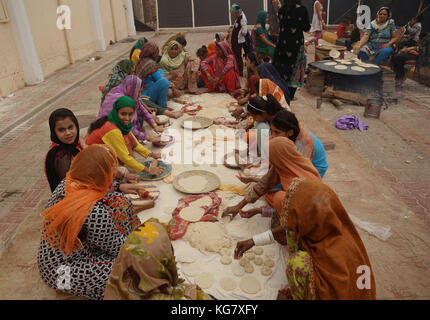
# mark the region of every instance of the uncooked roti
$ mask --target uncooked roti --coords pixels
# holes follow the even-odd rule
[[[254,249],[254,253],[257,255],[262,255],[264,251],[264,249],[260,247],[258,247]]]
[[[329,66],[333,66],[337,65],[337,62],[327,62],[323,64]]]
[[[180,270],[186,275],[188,276],[195,277],[200,272],[200,268],[198,266],[190,264],[181,264]]]
[[[179,179],[178,184],[183,188],[189,192],[193,193],[197,193],[204,189],[208,183],[207,179],[203,176],[198,175],[194,175],[192,176],[186,177]]]
[[[261,290],[261,286],[259,280],[256,278],[252,276],[246,276],[241,279],[239,286],[242,291],[249,294],[253,294],[257,293]]]
[[[213,274],[208,272],[203,272],[205,273],[202,273],[195,278],[195,282],[199,287],[203,289],[207,289],[211,287],[214,283],[215,280]]]
[[[337,65],[336,64],[335,69],[342,70],[346,70],[348,67],[345,65]]]
[[[195,207],[210,206],[212,205],[212,200],[210,196],[205,196],[201,198],[190,203],[189,206]]]
[[[183,219],[187,221],[194,222],[200,221],[205,212],[206,211],[202,208],[194,206],[189,206],[184,208],[180,211],[179,216]]]
[[[245,267],[243,266],[249,265],[249,260],[245,258],[241,258],[239,262],[240,266]]]
[[[228,248],[222,248],[219,253],[220,253],[221,256],[228,256],[228,258],[231,254],[231,250]]]
[[[244,275],[245,273],[245,271],[243,267],[237,264],[234,264],[231,269],[233,274],[236,276],[240,276],[239,277]]]
[[[221,288],[227,291],[232,291],[237,287],[237,283],[231,278],[230,277],[227,277],[223,278],[219,281]]]
[[[158,122],[156,123],[160,124],[164,124],[168,122],[169,121],[169,117],[168,117],[164,115],[158,115],[160,116],[156,116],[158,117]]]
[[[220,260],[221,263],[225,265],[227,265],[231,264],[232,260],[232,258],[228,256],[222,256]]]
[[[352,66],[351,69],[355,71],[362,72],[366,71],[365,70],[365,68],[358,66]]]
[[[263,263],[263,259],[261,257],[257,257],[254,259],[254,263],[257,265],[262,265]]]
[[[272,269],[269,267],[263,267],[261,270],[261,274],[264,276],[270,276],[272,272]]]

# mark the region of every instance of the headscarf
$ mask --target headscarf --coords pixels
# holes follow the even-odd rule
[[[141,39],[136,41],[135,46],[134,44],[134,48],[141,50],[142,50],[143,47],[146,42],[147,44],[148,40],[144,37]]]
[[[238,6],[240,5],[238,5],[234,3],[235,4],[232,4],[231,10],[231,14],[234,15],[236,13],[244,11]]]
[[[66,194],[65,198],[46,210],[41,214],[44,219],[42,229],[42,237],[51,248],[59,250],[67,256],[83,247],[78,237],[84,223],[96,203],[103,198],[110,187],[117,172],[118,161],[114,150],[108,145],[92,145],[87,147],[79,153],[73,161],[70,169],[66,176],[65,192]]]
[[[125,125],[123,121],[119,118],[118,113],[118,112],[121,108],[132,107],[134,111],[136,109],[136,105],[135,101],[131,98],[127,96],[122,96],[116,100],[111,111],[108,116],[108,120],[112,123],[119,128],[123,135],[129,134],[133,127],[133,123],[131,122],[127,125]]]
[[[301,241],[302,247],[311,257],[311,272],[306,290],[309,299],[328,299],[332,300],[345,299],[376,299],[376,289],[374,275],[371,269],[370,261],[365,247],[358,233],[341,202],[333,190],[323,183],[306,179],[298,178],[293,180],[287,191],[283,207],[280,213],[280,225],[287,230],[296,234]],[[359,289],[357,285],[359,275],[358,270],[359,266],[367,266],[371,271],[371,289]]]
[[[267,96],[268,94],[272,94],[277,100],[281,105],[281,106],[290,111],[291,111],[285,98],[284,92],[273,82],[269,79],[266,79],[260,78],[259,83],[259,91],[258,95],[261,96]]]
[[[257,66],[257,69],[259,74],[261,78],[265,78],[269,79],[277,85],[278,85],[283,92],[283,93],[288,104],[290,104],[290,98],[289,91],[287,83],[281,76],[275,67],[270,63],[266,62]]]
[[[216,44],[217,43],[213,42],[209,44],[208,47],[208,56],[212,56],[210,55],[216,54],[216,52],[215,47],[216,49]]]
[[[169,42],[167,46],[165,47],[161,60],[159,64],[161,68],[167,72],[178,69],[181,66],[185,59],[185,53],[181,44],[179,44],[176,40],[172,40],[174,41]],[[175,58],[171,58],[169,52],[171,48],[176,45],[178,47],[179,53]]]
[[[226,37],[224,33],[221,32],[216,34],[216,36],[217,34],[220,40],[221,41],[225,41]]]
[[[256,25],[260,25],[261,29],[262,27],[266,35],[266,38],[268,38],[268,34],[266,28],[266,20],[268,12],[264,10],[262,10],[258,12],[256,20]]]
[[[285,189],[289,186],[293,178],[300,177],[318,181],[322,181],[318,172],[313,165],[310,159],[304,157],[300,154],[295,145],[289,138],[283,137],[274,137],[269,142],[269,162],[274,168],[276,173],[279,177]]]
[[[161,48],[161,52],[163,53],[168,44],[172,41],[176,41],[176,39],[180,38],[184,38],[185,40],[186,36],[184,32],[180,32],[172,36],[167,40],[166,41],[162,47]]]
[[[77,119],[73,112],[68,109],[60,108],[51,113],[49,118],[50,136],[52,143],[50,148],[45,158],[45,174],[47,178],[50,185],[52,193],[64,177],[60,177],[57,173],[55,169],[55,160],[57,155],[61,152],[68,154],[73,158],[83,149],[79,137],[80,137],[79,124]],[[59,119],[70,118],[75,124],[77,131],[77,135],[75,141],[71,144],[65,144],[60,141],[56,134],[55,129],[56,123]]]
[[[139,61],[136,66],[134,72],[134,73],[142,80],[144,84],[146,77],[157,71],[159,68],[158,64],[155,61],[157,60],[159,53],[159,47],[154,41],[150,41],[145,43],[142,50],[140,54]]]
[[[111,111],[113,107],[114,102],[120,97],[125,96],[131,97],[135,101],[136,105],[135,113],[133,119],[133,133],[138,140],[144,140],[146,136],[145,136],[144,132],[141,131],[142,127],[138,119],[138,114],[144,116],[145,120],[148,119],[153,120],[151,116],[144,106],[142,106],[139,100],[139,92],[141,88],[142,84],[142,80],[135,75],[131,75],[126,77],[122,83],[118,86],[112,89],[107,95],[101,107],[97,116],[97,119],[101,118],[108,115]]]
[[[113,267],[105,289],[104,300],[179,300],[184,299],[197,300],[210,299],[198,286],[180,283],[174,254],[167,227],[158,221],[157,219],[151,218],[137,228],[129,235],[120,252]]]
[[[121,84],[121,83],[127,76],[132,74],[134,65],[133,61],[129,60],[120,60],[122,61],[118,62],[112,70],[109,76],[108,82],[106,84],[103,88],[101,103],[103,103],[105,97],[110,90],[115,87]]]
[[[377,16],[371,23],[371,24],[374,30],[381,31],[385,29],[389,24],[394,23],[394,21],[395,20],[391,19],[392,15],[391,10],[387,7],[382,7],[377,11],[377,15],[379,15],[380,11],[385,10],[388,12],[388,17],[386,22],[382,24],[378,22]]]

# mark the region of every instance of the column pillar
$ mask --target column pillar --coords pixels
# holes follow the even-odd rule
[[[93,32],[94,39],[96,50],[97,51],[106,51],[106,45],[104,36],[103,27],[100,9],[98,0],[88,0],[88,4],[90,9],[90,15]]]
[[[126,0],[126,10],[128,29],[128,34],[129,36],[133,36],[136,35],[136,31],[134,19],[134,14],[132,0]]]

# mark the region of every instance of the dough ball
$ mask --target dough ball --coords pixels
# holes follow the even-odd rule
[[[274,261],[271,259],[266,259],[268,260],[264,261],[264,266],[269,267],[270,267],[270,268],[274,266]]]
[[[237,284],[232,278],[228,277],[224,277],[219,281],[221,288],[227,291],[232,291],[237,288]]]
[[[245,258],[247,258],[249,260],[253,260],[255,257],[254,253],[250,252],[246,252],[248,253],[245,253]]]
[[[269,267],[265,267],[261,268],[261,274],[264,276],[270,276],[272,273],[272,269]]]
[[[207,289],[211,287],[214,283],[215,280],[213,274],[208,272],[203,272],[205,273],[202,273],[195,278],[195,283],[202,289]]]
[[[254,253],[257,255],[262,255],[264,251],[264,249],[260,247],[256,247],[258,248],[254,248]]]
[[[227,265],[231,264],[232,260],[232,258],[228,256],[222,256],[220,260],[222,264]]]
[[[245,293],[250,294],[254,294],[259,292],[260,290],[261,292],[261,286],[259,281],[257,278],[250,276],[246,276],[242,278],[239,284],[240,289]]]
[[[222,223],[229,223],[231,220],[231,216],[226,216],[224,217],[223,217],[220,219]]]
[[[249,260],[245,258],[241,258],[239,262],[240,266],[244,267],[244,266],[249,264]]]
[[[245,271],[243,267],[237,264],[234,264],[231,269],[233,274],[234,274],[234,275],[239,277],[244,275],[245,273]]]
[[[222,256],[226,256],[230,257],[231,253],[231,250],[228,248],[222,248],[220,251],[220,255]]]
[[[263,259],[260,257],[256,257],[254,260],[254,262],[255,264],[260,266],[261,265],[263,264]]]
[[[250,264],[248,265],[246,265],[245,268],[245,272],[248,273],[253,273],[254,271],[254,267]]]
[[[250,176],[251,174],[251,173],[250,169],[245,169],[243,172],[244,175],[246,176]]]

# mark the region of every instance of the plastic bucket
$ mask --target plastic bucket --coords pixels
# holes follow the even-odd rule
[[[374,118],[378,118],[379,119],[383,102],[382,99],[383,98],[371,98],[369,99],[368,99],[366,104],[364,113],[364,117]]]

